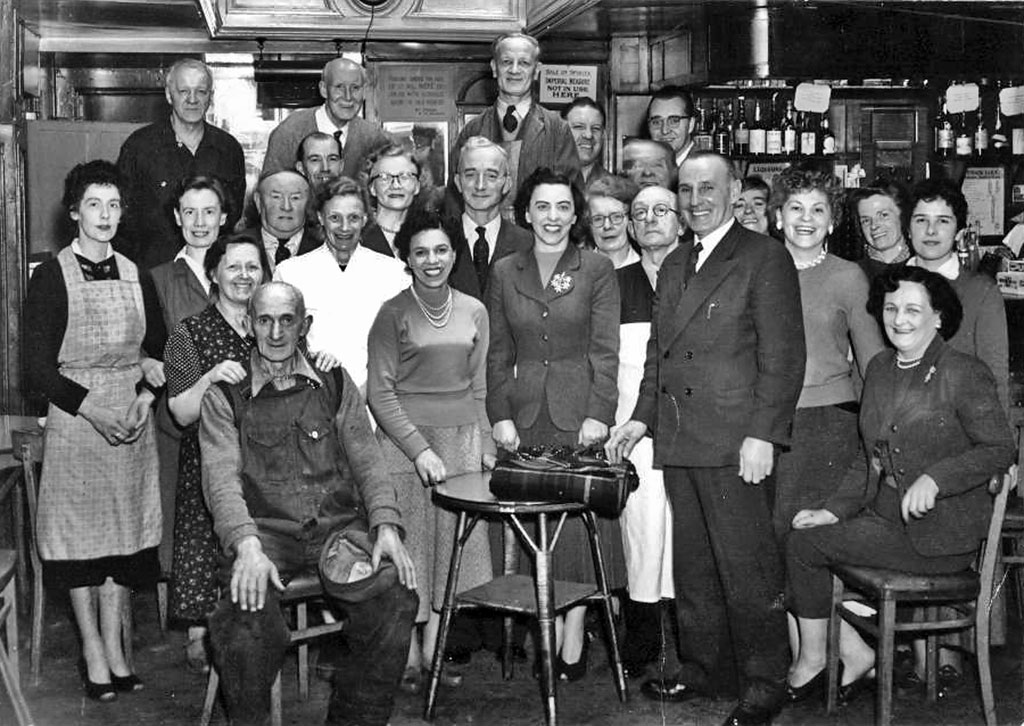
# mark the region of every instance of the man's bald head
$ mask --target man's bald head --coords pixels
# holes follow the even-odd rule
[[[362,106],[365,90],[368,85],[368,77],[364,68],[357,63],[347,58],[334,58],[324,66],[319,87],[320,95],[325,99],[328,114],[337,127],[342,127],[358,114]]]

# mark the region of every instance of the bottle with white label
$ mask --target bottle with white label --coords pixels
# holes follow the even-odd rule
[[[1017,127],[1012,130],[1012,137],[1011,152],[1013,156],[1020,156],[1024,155],[1024,127]]]
[[[990,144],[989,132],[984,120],[980,105],[977,114],[977,123],[974,132],[974,152],[977,157],[987,156]]]
[[[762,120],[760,99],[755,99],[754,114],[754,120],[752,125],[749,130],[749,154],[759,156],[766,154],[767,130]]]
[[[955,138],[955,154],[958,156],[969,156],[973,154],[973,138],[966,119],[966,112],[961,112]]]
[[[834,155],[836,152],[836,139],[834,133],[831,131],[828,113],[822,114],[821,127],[821,153],[824,155]]]
[[[746,104],[745,97],[741,95],[737,97],[737,105],[734,119],[733,136],[733,153],[737,155],[745,155],[750,153],[749,146],[749,129],[746,119]]]
[[[783,133],[780,122],[777,116],[776,95],[771,96],[769,116],[767,123],[766,140],[766,154],[773,156],[781,155],[783,152]]]
[[[947,111],[946,103],[944,97],[940,97],[940,111],[936,119],[935,128],[935,150],[938,155],[944,157],[952,156],[954,152],[954,146],[955,134],[952,122]]]
[[[798,139],[794,106],[792,100],[788,100],[785,115],[782,121],[781,126],[783,142],[783,153],[789,155],[796,154],[798,149]]]
[[[803,116],[800,126],[800,154],[807,156],[812,156],[817,154],[818,135],[814,124],[810,112],[801,112]]]

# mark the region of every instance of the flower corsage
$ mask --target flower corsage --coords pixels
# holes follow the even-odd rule
[[[550,283],[553,290],[558,294],[564,294],[573,288],[573,279],[567,272],[560,272],[552,276]]]

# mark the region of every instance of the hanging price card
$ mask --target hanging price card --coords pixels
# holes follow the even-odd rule
[[[979,106],[979,88],[977,84],[971,83],[966,84],[955,84],[950,86],[946,92],[946,101],[947,111],[952,114],[975,111]]]
[[[1024,87],[1009,87],[1001,90],[999,96],[1000,109],[1004,116],[1014,116],[1024,113]]]
[[[811,83],[800,83],[796,88],[794,102],[795,110],[817,113],[824,113],[829,109],[831,89],[828,85]]]

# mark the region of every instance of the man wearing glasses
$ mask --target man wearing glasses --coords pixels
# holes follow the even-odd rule
[[[665,260],[658,277],[654,316],[639,399],[629,421],[613,429],[605,449],[613,461],[628,455],[638,441],[650,431],[654,439],[654,465],[663,468],[665,485],[673,513],[672,538],[680,666],[642,684],[641,690],[648,698],[678,703],[701,696],[740,696],[723,726],[768,726],[783,705],[789,661],[782,564],[772,528],[769,490],[776,446],[788,444],[794,411],[804,378],[805,346],[799,286],[796,271],[781,245],[764,244],[762,237],[738,224],[731,213],[741,185],[728,158],[699,150],[688,157],[680,168],[678,207],[694,236]]]
[[[693,112],[693,101],[689,91],[675,86],[668,86],[657,91],[652,97],[647,110],[647,126],[651,139],[668,144],[675,154],[675,163],[678,169],[691,151],[693,146],[690,136],[696,126],[696,119]]]
[[[665,258],[679,246],[680,238],[687,229],[681,221],[676,196],[667,188],[656,186],[649,186],[642,189],[633,200],[630,210],[629,233],[639,246],[641,251],[641,265],[650,282],[652,290],[656,288],[659,271]]]

